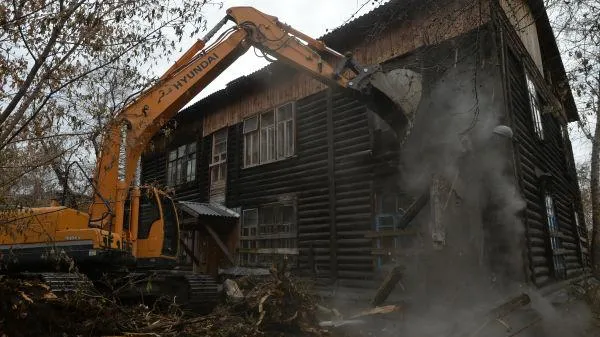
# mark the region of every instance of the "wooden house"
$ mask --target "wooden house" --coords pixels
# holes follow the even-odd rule
[[[362,64],[380,63],[385,70],[409,68],[423,75],[423,95],[408,137],[397,137],[381,119],[361,103],[283,64],[275,63],[231,83],[178,114],[148,148],[141,161],[142,183],[154,183],[172,188],[184,211],[183,229],[188,230],[184,256],[200,270],[216,272],[233,266],[253,270],[283,260],[298,273],[337,287],[375,289],[389,266],[406,265],[405,288],[432,290],[456,282],[464,282],[465,276],[508,285],[529,283],[541,288],[582,274],[589,265],[588,243],[572,152],[566,126],[579,118],[542,0],[504,0],[392,0],[320,38],[337,51],[351,51]]]

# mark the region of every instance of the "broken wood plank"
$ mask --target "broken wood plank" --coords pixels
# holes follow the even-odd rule
[[[428,190],[427,190],[421,194],[419,198],[412,203],[406,210],[404,214],[397,224],[398,228],[403,228],[407,226],[419,213],[422,210],[429,200],[430,195]]]
[[[185,241],[181,238],[179,239],[180,243],[181,247],[182,247],[187,255],[193,260],[194,264],[199,265],[200,265],[200,261],[196,255],[194,253],[187,245]]]
[[[389,296],[394,289],[396,285],[400,280],[404,269],[402,266],[395,266],[387,275],[378,289],[370,305],[377,306],[381,305]]]

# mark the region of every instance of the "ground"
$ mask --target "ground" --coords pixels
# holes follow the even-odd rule
[[[296,280],[285,273],[275,272],[269,276],[261,278],[244,277],[235,281],[241,290],[237,296],[224,294],[220,303],[210,314],[202,315],[186,312],[171,303],[159,302],[149,307],[145,305],[123,305],[108,296],[95,293],[88,289],[62,296],[55,295],[43,284],[34,280],[20,280],[6,277],[0,280],[0,337],[50,336],[295,336],[330,336],[334,337],[391,336],[463,336],[474,337],[517,336],[523,337],[554,336],[600,336],[600,282],[593,279],[580,280],[544,296],[531,292],[518,295],[495,307],[479,307],[462,315],[452,315],[454,319],[444,319],[454,308],[445,308],[438,312],[432,310],[427,314],[411,312],[410,307],[399,303],[372,307],[346,306],[338,309],[314,295],[307,283]]]

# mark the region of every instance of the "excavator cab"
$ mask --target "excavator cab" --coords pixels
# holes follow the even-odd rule
[[[154,187],[148,186],[132,188],[125,204],[125,212],[124,226],[125,232],[128,232],[129,241],[133,247],[133,252],[137,259],[139,264],[147,260],[153,262],[160,260],[173,262],[177,257],[179,250],[179,221],[176,208],[172,198],[165,193]]]

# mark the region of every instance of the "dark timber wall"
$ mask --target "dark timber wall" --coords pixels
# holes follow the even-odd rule
[[[296,112],[296,154],[293,158],[248,168],[242,168],[243,144],[241,124],[231,127],[229,147],[227,206],[251,208],[290,197],[295,199],[298,234],[298,245],[300,249],[299,268],[305,270],[315,269],[320,277],[369,278],[372,267],[371,259],[369,255],[370,241],[364,238],[364,234],[371,227],[371,165],[368,159],[370,147],[370,136],[366,111],[363,105],[339,93],[326,90],[298,100]],[[309,249],[314,256],[314,266],[309,266]]]
[[[584,267],[588,266],[587,253],[582,254],[581,246],[588,250],[587,237],[583,224],[579,187],[576,178],[570,141],[562,132],[561,127],[567,127],[559,112],[555,114],[542,111],[542,120],[544,132],[544,141],[540,140],[535,133],[525,77],[525,69],[530,74],[537,87],[542,100],[548,104],[553,100],[552,94],[531,60],[522,47],[513,30],[509,28],[508,24],[504,17],[498,16],[496,20],[503,42],[503,52],[506,88],[512,127],[515,132],[514,146],[515,150],[515,166],[519,181],[522,196],[526,203],[523,217],[526,229],[528,271],[531,279],[537,286],[543,286],[565,277],[569,278],[581,274]],[[566,275],[557,275],[553,267],[553,253],[550,243],[550,237],[544,197],[548,192],[554,200],[559,230],[557,234],[561,241],[562,251],[557,254],[564,256],[566,266]],[[579,229],[576,225],[575,211],[579,216]]]
[[[153,184],[163,187],[167,186],[167,165],[169,151],[177,148],[178,146],[196,142],[196,180],[178,186],[175,190],[175,199],[200,202],[206,202],[208,199],[208,184],[210,180],[207,170],[211,152],[211,138],[202,139],[202,123],[201,114],[192,108],[185,114],[180,114],[165,127],[170,129],[168,132],[157,135],[153,140],[151,145],[141,157],[141,184]]]

